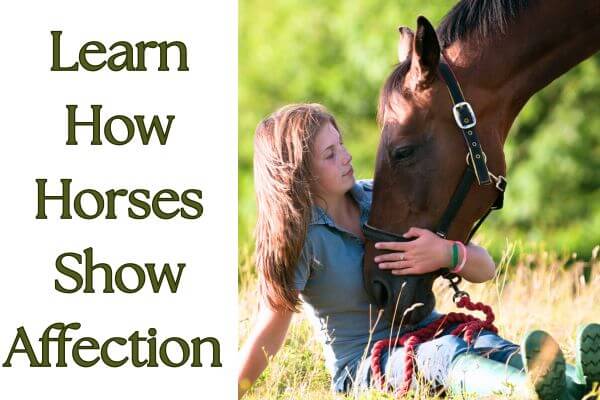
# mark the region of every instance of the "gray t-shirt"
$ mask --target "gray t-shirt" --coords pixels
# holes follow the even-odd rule
[[[370,304],[363,284],[362,263],[364,252],[364,243],[359,237],[336,225],[330,216],[321,208],[313,206],[312,215],[304,245],[297,267],[295,287],[302,292],[300,296],[304,304],[304,311],[323,346],[327,367],[332,376],[332,387],[352,373],[357,363],[366,351],[367,356],[373,344],[379,340],[399,334],[398,329],[391,330],[391,324],[382,318],[376,323],[378,310]],[[361,225],[367,221],[372,199],[372,180],[357,181],[351,190],[351,194],[360,207],[360,217]],[[421,326],[437,319],[440,315],[435,311],[419,324]],[[400,333],[415,327],[402,326]]]

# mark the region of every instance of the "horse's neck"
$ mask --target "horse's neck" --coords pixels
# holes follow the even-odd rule
[[[457,69],[457,73],[476,95],[481,98],[482,107],[492,112],[499,111],[503,114],[503,122],[504,140],[512,123],[521,109],[532,96],[567,71],[593,54],[600,49],[600,0],[579,0],[575,1],[553,0],[546,0],[534,4],[523,11],[517,20],[509,23],[506,34],[484,40],[482,44],[467,40],[454,42],[446,51],[447,56]]]

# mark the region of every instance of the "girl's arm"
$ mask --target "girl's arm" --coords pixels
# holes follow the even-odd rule
[[[283,343],[293,314],[293,312],[288,310],[281,310],[277,311],[273,310],[265,303],[261,304],[257,320],[249,336],[240,352],[240,361],[238,377],[238,399],[242,397],[260,375],[266,367],[268,363],[268,357],[275,355]]]
[[[452,245],[453,241],[445,240],[428,230],[413,227],[402,236],[407,238],[414,237],[414,241],[406,242],[381,242],[374,244],[377,249],[393,250],[397,252],[379,255],[374,259],[381,269],[389,269],[393,275],[419,275],[434,271],[451,265],[452,257]],[[484,282],[493,278],[495,274],[495,264],[487,250],[479,246],[469,243],[467,247],[467,257],[464,267],[458,274],[468,281],[476,283]],[[465,257],[461,252],[460,257]]]
[[[468,281],[475,283],[485,282],[495,277],[496,265],[486,249],[474,244],[470,243],[466,246],[467,250],[467,260],[462,270],[457,274],[459,275]]]

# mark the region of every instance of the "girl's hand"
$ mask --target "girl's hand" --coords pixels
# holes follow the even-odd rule
[[[388,269],[393,275],[418,275],[432,272],[444,267],[448,267],[452,261],[452,242],[441,238],[434,233],[426,229],[411,227],[402,237],[409,238],[414,237],[415,239],[409,242],[379,242],[375,244],[375,248],[382,250],[391,250],[396,252],[379,255],[374,258],[374,261],[379,264],[379,268],[384,269]]]

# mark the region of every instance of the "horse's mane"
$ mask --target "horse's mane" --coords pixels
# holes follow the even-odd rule
[[[474,38],[483,39],[499,33],[505,33],[507,25],[517,17],[522,10],[527,8],[534,0],[461,0],[445,15],[436,31],[442,48],[449,46],[453,42],[472,34]]]
[[[473,40],[482,40],[496,34],[504,34],[507,26],[525,9],[536,0],[461,0],[445,15],[436,31],[442,49],[447,47],[455,41],[469,36]],[[387,79],[381,90],[379,101],[378,122],[382,123],[382,114],[385,106],[389,105],[391,94],[396,90],[402,87],[402,83],[410,65],[410,56],[404,61],[397,65]]]

